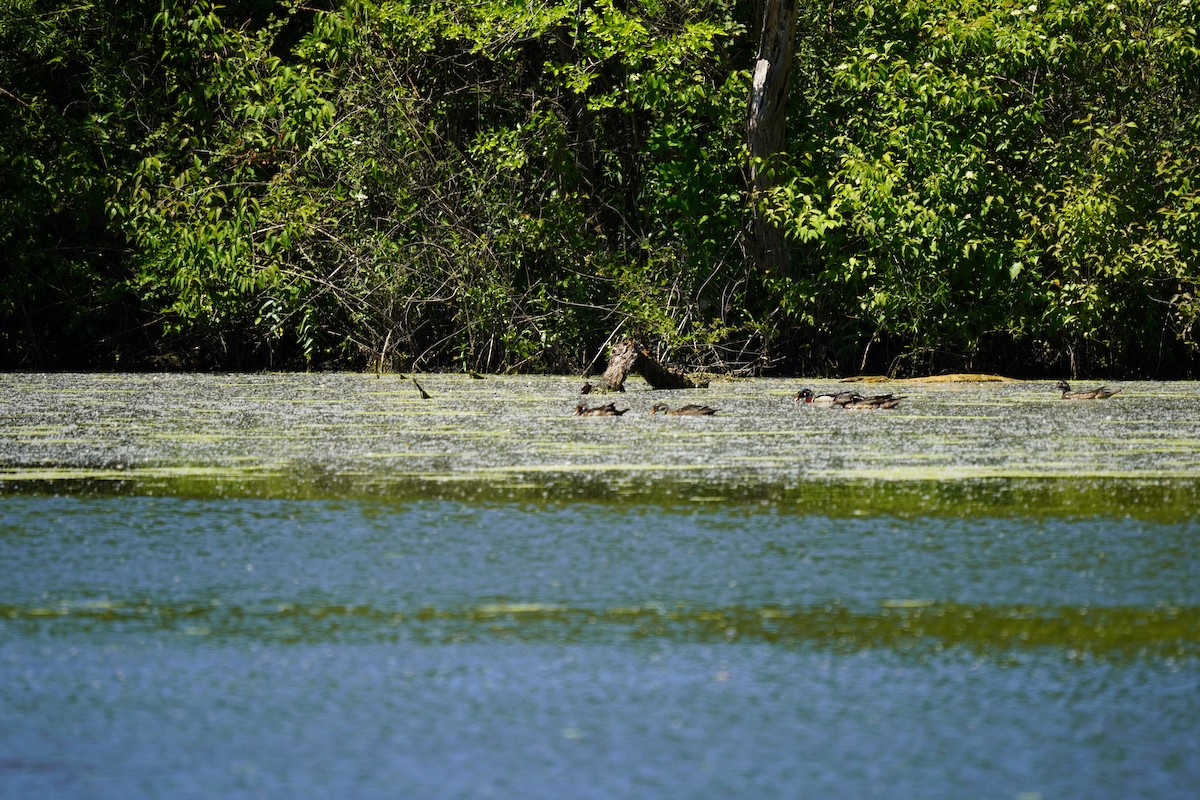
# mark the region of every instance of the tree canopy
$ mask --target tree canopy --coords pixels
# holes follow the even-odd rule
[[[95,366],[145,368],[381,367],[580,371],[595,363],[617,335],[650,341],[664,360],[737,372],[916,373],[952,369],[1034,375],[1092,373],[1169,377],[1194,375],[1200,363],[1197,243],[1200,227],[1200,46],[1190,0],[816,2],[799,0],[783,153],[752,161],[746,136],[753,63],[761,32],[760,4],[616,0],[433,2],[398,0],[133,0],[123,3],[10,0],[0,10],[0,358],[7,369]],[[754,257],[753,227],[764,219],[784,237],[786,258],[765,270]]]

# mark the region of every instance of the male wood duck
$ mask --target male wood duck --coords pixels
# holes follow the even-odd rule
[[[621,416],[630,409],[617,409],[614,403],[610,403],[600,406],[589,407],[582,403],[575,406],[574,416]]]
[[[1068,383],[1062,380],[1058,380],[1055,385],[1055,388],[1062,392],[1062,399],[1067,400],[1080,400],[1107,399],[1122,391],[1122,389],[1111,390],[1103,386],[1094,389],[1081,391],[1073,391]]]
[[[794,400],[797,404],[802,403],[821,405],[843,405],[864,398],[857,393],[848,391],[833,393],[814,394],[810,388],[803,388],[794,395]]]
[[[650,413],[652,415],[660,413],[667,415],[715,415],[717,410],[705,405],[691,404],[685,405],[675,409],[671,409],[667,404],[658,403],[651,406]]]

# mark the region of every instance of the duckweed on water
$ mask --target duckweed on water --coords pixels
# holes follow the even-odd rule
[[[464,609],[425,608],[405,611],[366,606],[279,604],[251,607],[218,603],[120,603],[98,601],[74,605],[32,606],[0,605],[0,617],[24,629],[39,628],[56,637],[108,629],[111,634],[167,630],[195,636],[199,630],[211,637],[353,642],[402,640],[456,642],[503,638],[564,643],[609,642],[623,638],[648,638],[685,642],[761,641],[780,646],[828,648],[839,651],[881,648],[917,653],[955,647],[990,657],[1047,649],[1100,659],[1123,659],[1132,657],[1193,658],[1200,656],[1200,607],[1121,608],[989,606],[927,601],[889,601],[872,613],[833,604],[814,608],[758,607],[691,608],[623,607],[601,610],[540,603],[491,603]]]
[[[481,381],[453,375],[420,376],[432,399],[422,401],[402,376],[265,374],[232,378],[208,375],[0,375],[0,491],[66,490],[264,496],[516,497],[661,498],[669,502],[718,489],[733,502],[764,502],[901,513],[973,513],[981,509],[1011,513],[1114,513],[1195,514],[1200,482],[1200,385],[1129,383],[1123,396],[1101,403],[1064,403],[1048,382],[873,385],[871,390],[908,395],[897,411],[852,413],[793,404],[795,386],[837,383],[762,379],[720,383],[719,389],[656,393],[632,380],[620,403],[632,411],[620,419],[572,419],[579,381],[574,377],[500,376]],[[663,400],[716,405],[718,416],[700,419],[650,417],[649,406]],[[1004,414],[979,414],[981,407],[1004,409]]]

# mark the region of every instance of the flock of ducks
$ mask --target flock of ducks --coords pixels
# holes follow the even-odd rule
[[[851,391],[816,394],[809,388],[802,388],[792,397],[797,405],[806,404],[820,405],[852,410],[883,410],[896,408],[907,396],[890,394],[867,396]],[[1104,386],[1088,390],[1073,391],[1067,382],[1060,380],[1055,385],[1064,400],[1100,400],[1107,399],[1119,393],[1121,389],[1110,389]],[[661,402],[650,406],[650,415],[659,414],[681,416],[711,416],[716,414],[716,409],[706,405],[690,404],[673,409]],[[581,403],[575,407],[574,416],[587,417],[603,417],[622,416],[629,408],[618,409],[613,401],[603,405],[591,406]]]
[[[716,414],[716,409],[705,405],[689,404],[673,409],[662,403],[656,403],[650,407],[650,414],[698,416],[710,416]],[[614,403],[591,407],[581,403],[575,407],[574,416],[620,416],[626,413],[629,409],[618,409]]]
[[[875,395],[868,397],[852,391],[844,391],[835,393],[815,394],[807,387],[797,392],[793,399],[798,404],[829,405],[854,410],[875,410],[896,408],[906,396],[897,396],[890,394]]]

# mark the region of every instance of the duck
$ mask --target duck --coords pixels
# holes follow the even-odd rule
[[[897,396],[890,394],[877,395],[869,397],[858,397],[846,403],[840,404],[843,408],[853,410],[869,410],[894,409],[899,405],[901,400],[906,399],[907,396]]]
[[[1068,383],[1062,380],[1058,380],[1055,385],[1055,388],[1062,392],[1062,399],[1067,400],[1078,400],[1107,399],[1121,392],[1122,389],[1111,390],[1104,386],[1098,387],[1094,389],[1081,391],[1073,391]]]
[[[650,407],[650,415],[661,413],[667,415],[695,415],[699,416],[712,415],[716,414],[716,409],[705,405],[691,404],[686,405],[673,409],[662,403],[656,403]]]
[[[842,405],[857,400],[863,399],[861,395],[850,391],[845,391],[833,393],[814,394],[810,388],[803,388],[795,394],[794,399],[797,404],[802,403],[822,405]]]
[[[610,403],[600,406],[589,407],[582,403],[575,406],[574,416],[620,416],[626,413],[630,409],[617,409],[614,403]]]

